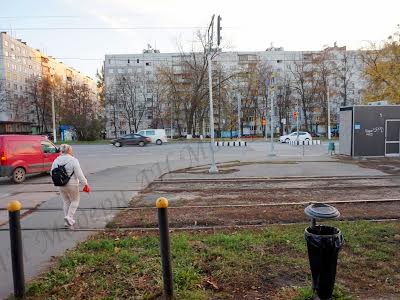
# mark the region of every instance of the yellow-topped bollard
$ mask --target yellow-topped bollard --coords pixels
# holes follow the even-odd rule
[[[10,243],[11,252],[12,268],[14,288],[14,296],[16,299],[20,299],[24,297],[25,293],[25,284],[24,269],[23,258],[22,239],[20,219],[20,213],[22,206],[20,202],[16,200],[8,202],[7,208],[9,215],[9,221]]]
[[[156,200],[156,205],[158,212],[158,218],[160,238],[160,247],[162,267],[163,280],[163,284],[164,298],[168,300],[173,298],[173,283],[170,253],[169,225],[168,222],[168,201],[165,197],[161,197]]]
[[[10,212],[13,212],[20,211],[22,207],[21,203],[17,200],[13,200],[9,202],[7,206],[7,210]]]
[[[161,197],[157,199],[156,202],[156,207],[159,208],[168,208],[168,199],[165,198],[165,197]]]

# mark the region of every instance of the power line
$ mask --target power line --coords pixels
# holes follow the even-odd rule
[[[139,26],[137,27],[22,27],[12,28],[13,31],[20,30],[20,31],[49,30],[105,30],[187,30],[200,29],[204,29],[207,27],[196,26],[192,26],[182,27],[178,26],[174,27],[169,27],[165,26],[159,27],[143,26]],[[9,30],[9,28],[0,28],[0,31],[5,31]]]
[[[32,16],[0,16],[0,19],[17,19],[22,18],[20,19],[35,18],[81,18],[85,16],[69,15],[71,16],[65,15],[66,16],[58,15],[42,15],[34,16],[30,15]]]

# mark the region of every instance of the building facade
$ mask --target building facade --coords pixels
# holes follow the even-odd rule
[[[281,48],[270,48],[265,51],[250,52],[220,52],[213,60],[213,85],[218,87],[218,69],[227,74],[239,74],[229,79],[229,85],[224,91],[232,106],[232,114],[239,114],[241,119],[241,133],[251,135],[260,135],[270,131],[271,101],[274,101],[274,130],[284,133],[293,130],[297,123],[293,113],[296,111],[301,124],[305,122],[305,113],[308,118],[308,131],[326,132],[327,116],[327,103],[329,103],[332,128],[338,123],[339,108],[343,105],[355,105],[361,103],[364,84],[362,77],[362,64],[356,51],[350,51],[336,45],[320,51],[285,51]],[[154,103],[158,102],[156,93],[152,87],[158,79],[157,75],[160,69],[166,67],[171,68],[184,85],[186,73],[182,58],[186,55],[181,53],[162,53],[152,50],[147,50],[140,54],[106,55],[104,63],[105,77],[105,85],[108,99],[123,92],[123,88],[118,87],[118,83],[131,77],[141,80],[142,92],[137,100],[143,113],[136,129],[152,128],[154,113]],[[123,104],[110,101],[106,101],[107,136],[111,137],[125,134],[135,130],[127,124]],[[187,132],[184,124],[178,124],[171,115],[169,106],[164,105],[164,128],[176,133],[179,126],[181,134],[209,134],[208,119],[198,123],[191,132]],[[215,128],[222,127],[219,131],[226,130],[228,117],[218,107],[218,101],[214,101],[214,114]],[[304,114],[302,107],[303,105],[299,84],[303,79],[306,83],[308,92],[313,95],[305,95],[312,104]],[[214,99],[218,99],[219,88],[213,90]],[[318,88],[313,89],[314,82],[318,81]]]
[[[37,117],[32,106],[32,102],[29,98],[29,83],[32,78],[41,78],[45,77],[51,80],[60,80],[65,84],[72,82],[78,82],[87,85],[90,89],[93,97],[97,97],[97,86],[95,80],[82,74],[73,68],[68,66],[52,57],[45,54],[31,47],[21,40],[14,38],[5,32],[0,32],[0,121],[11,122],[27,122],[32,124],[33,133],[37,122]]]

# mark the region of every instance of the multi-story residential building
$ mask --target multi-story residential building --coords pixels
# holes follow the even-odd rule
[[[90,89],[93,97],[97,97],[97,88],[95,80],[66,65],[52,57],[45,54],[38,50],[31,47],[21,40],[14,38],[5,32],[0,32],[0,121],[7,122],[22,122],[31,123],[33,131],[35,132],[36,116],[28,97],[29,82],[30,78],[37,77],[37,78],[46,77],[52,80],[57,78],[65,83],[73,82],[73,81],[86,84]]]
[[[302,75],[307,83],[313,80],[318,68],[327,67],[330,71],[325,73],[326,79],[325,92],[316,90],[311,98],[319,104],[310,105],[309,120],[310,130],[324,132],[326,120],[326,104],[329,99],[331,114],[331,120],[334,127],[336,118],[340,106],[360,103],[364,83],[362,79],[362,66],[356,51],[347,51],[345,47],[339,47],[335,46],[319,51],[285,51],[281,48],[270,48],[265,51],[233,52],[221,52],[213,59],[214,71],[219,68],[228,73],[236,73],[241,75],[230,81],[229,96],[236,114],[240,105],[240,110],[243,134],[261,134],[269,131],[270,125],[264,127],[262,119],[270,119],[270,102],[272,98],[275,103],[274,117],[275,121],[274,127],[278,130],[289,131],[295,127],[296,122],[293,116],[293,111],[297,111],[299,117],[303,123],[304,115],[301,108],[302,104],[296,88],[296,70],[302,69]],[[148,128],[152,125],[153,111],[152,103],[157,102],[155,93],[151,88],[151,84],[156,79],[159,68],[166,66],[172,68],[175,76],[180,78],[183,89],[185,80],[185,68],[182,63],[183,53],[163,53],[147,50],[140,54],[132,54],[106,55],[104,65],[106,90],[109,94],[108,99],[116,93],[120,93],[121,89],[116,88],[118,79],[132,77],[141,78],[143,88],[143,92],[137,101],[142,103],[143,115],[138,126],[139,130]],[[122,103],[111,105],[109,100],[106,109],[107,121],[107,136],[121,135],[132,131],[132,127],[127,124]],[[214,102],[215,123],[225,123],[225,116],[221,116],[215,100]],[[169,132],[171,115],[168,111],[170,107],[164,107],[165,119],[164,126]],[[284,97],[291,97],[291,105],[283,111],[279,104]],[[207,127],[198,124],[193,131],[197,134],[207,134],[209,131]],[[291,93],[285,94],[282,88],[286,84]],[[212,78],[215,85],[218,78],[218,74]],[[251,84],[252,80],[256,80],[258,84]],[[186,129],[182,123],[184,134]],[[273,75],[274,81],[269,78]],[[177,123],[172,126],[176,129]]]

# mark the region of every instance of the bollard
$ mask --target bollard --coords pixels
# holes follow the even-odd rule
[[[22,241],[20,219],[20,211],[22,206],[20,202],[15,200],[9,202],[7,208],[9,212],[9,222],[10,240],[11,252],[12,266],[14,289],[14,294],[15,298],[19,299],[24,297],[25,291],[24,267],[23,264],[23,256]]]
[[[163,197],[157,199],[156,204],[158,211],[158,215],[160,238],[160,247],[162,263],[163,283],[163,287],[164,295],[165,299],[172,299],[173,295],[173,282],[171,265],[170,254],[169,228],[168,221],[168,200]]]

